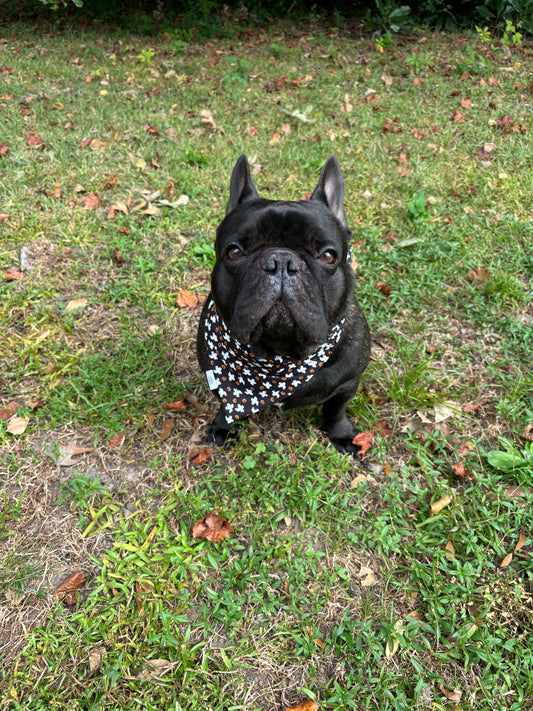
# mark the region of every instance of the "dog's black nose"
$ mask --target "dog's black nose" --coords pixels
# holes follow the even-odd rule
[[[280,249],[282,250],[275,250],[268,255],[263,267],[266,272],[273,276],[294,275],[300,271],[300,265],[298,256],[290,250]]]

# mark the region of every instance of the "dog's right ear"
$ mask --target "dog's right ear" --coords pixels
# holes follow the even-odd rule
[[[226,215],[232,211],[241,203],[250,199],[259,197],[251,177],[249,163],[246,155],[242,154],[237,161],[232,173],[230,184],[230,194],[226,209]]]

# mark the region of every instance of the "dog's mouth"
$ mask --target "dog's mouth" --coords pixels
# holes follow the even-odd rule
[[[250,343],[259,357],[277,355],[292,358],[298,360],[307,357],[321,342],[317,334],[313,334],[302,328],[289,308],[281,301],[277,301],[259,321],[255,326],[250,335]]]

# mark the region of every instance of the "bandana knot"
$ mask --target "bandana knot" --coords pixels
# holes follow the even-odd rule
[[[207,350],[210,366],[206,373],[209,388],[216,393],[221,402],[228,424],[280,402],[293,394],[297,387],[309,381],[315,374],[329,359],[341,337],[345,318],[341,319],[329,332],[327,341],[314,349],[305,359],[297,360],[277,355],[270,358],[257,358],[251,348],[241,343],[232,337],[227,326],[219,315],[213,300],[209,302],[205,325],[205,345]]]

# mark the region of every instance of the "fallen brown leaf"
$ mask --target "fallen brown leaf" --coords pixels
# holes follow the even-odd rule
[[[520,433],[521,437],[529,441],[533,441],[533,423],[528,423],[521,429]]]
[[[295,706],[285,707],[285,711],[316,711],[319,709],[319,705],[315,702],[309,699]]]
[[[466,456],[467,454],[475,449],[474,445],[469,441],[467,441],[458,446],[456,451],[457,451],[458,456],[462,458]]]
[[[91,193],[87,195],[84,201],[84,205],[85,209],[91,209],[91,210],[99,208],[101,205],[100,199],[96,193]]]
[[[125,439],[125,435],[124,433],[120,433],[116,435],[115,435],[110,438],[108,443],[110,447],[114,449],[119,449],[123,444]]]
[[[193,309],[197,307],[199,302],[197,295],[194,294],[187,290],[180,290],[177,295],[177,304],[179,308],[183,308],[187,307]]]
[[[447,691],[440,683],[439,687],[442,693],[451,701],[458,703],[461,701],[462,694],[461,690],[455,688],[453,692]]]
[[[94,674],[99,668],[101,664],[103,658],[106,654],[106,650],[104,646],[100,646],[93,649],[89,654],[89,668],[90,674]]]
[[[469,270],[467,274],[467,279],[471,282],[476,282],[483,283],[487,278],[489,273],[487,268],[483,266],[479,266],[481,267],[476,267]]]
[[[78,447],[74,443],[71,442],[58,445],[57,450],[53,449],[50,447],[46,448],[45,450],[49,457],[59,466],[71,466],[78,463],[80,461],[72,458],[75,456],[93,451],[93,448]]]
[[[167,410],[178,411],[182,411],[186,410],[186,405],[185,405],[183,396],[179,396],[178,400],[168,403],[162,407]]]
[[[455,558],[455,552],[453,544],[451,541],[448,541],[445,547],[446,552],[445,556],[447,560],[451,560]]]
[[[504,489],[505,494],[513,499],[526,498],[533,490],[529,488],[525,489],[519,486],[512,486],[506,487]]]
[[[75,310],[79,308],[82,309],[86,307],[88,302],[84,297],[79,299],[75,299],[68,302],[65,307],[65,311],[70,311]]]
[[[357,474],[352,481],[350,487],[353,489],[357,488],[358,484],[361,483],[368,481],[368,476],[361,474]]]
[[[110,206],[110,210],[114,211],[114,212],[118,211],[122,212],[127,215],[129,214],[129,210],[128,206],[125,202],[119,201],[115,203],[114,203]]]
[[[14,435],[19,435],[24,433],[27,427],[30,418],[26,417],[21,417],[14,415],[9,420],[7,426],[7,432]]]
[[[461,478],[465,478],[466,474],[464,467],[464,465],[462,462],[452,463],[451,467],[454,472],[457,476]]]
[[[211,542],[214,543],[229,537],[233,527],[223,517],[219,515],[217,510],[213,510],[194,524],[192,532],[193,538],[205,538]]]
[[[200,466],[206,462],[210,459],[212,455],[212,450],[208,447],[206,447],[201,449],[199,453],[192,459],[193,466]]]
[[[12,268],[3,272],[2,273],[2,278],[7,281],[13,281],[22,279],[24,275],[22,271],[17,270]]]
[[[361,570],[356,574],[361,580],[361,585],[364,587],[369,587],[378,583],[377,579],[373,570],[361,564]]]
[[[421,613],[417,611],[411,611],[413,612],[406,613],[405,612],[404,617],[409,618],[416,620],[420,622],[426,622],[425,618],[422,613]]]
[[[435,515],[448,506],[451,502],[451,498],[449,495],[445,495],[437,501],[432,504],[430,508],[431,510],[431,515]]]
[[[115,247],[112,254],[112,259],[113,263],[119,266],[123,265],[124,261],[124,258],[120,249]]]
[[[64,601],[67,605],[72,605],[76,603],[78,599],[77,594],[86,581],[88,576],[80,572],[77,572],[64,579],[56,589],[56,595],[58,599]]]
[[[151,581],[147,580],[138,580],[135,582],[136,604],[139,611],[143,608],[143,600],[146,596],[147,593],[153,593],[154,589],[154,585]]]
[[[528,537],[523,533],[521,532],[519,535],[519,539],[515,547],[514,551],[516,552],[518,551],[523,547],[526,542]]]
[[[44,146],[44,142],[42,137],[35,134],[35,130],[28,130],[26,136],[27,144],[31,147]]]
[[[381,437],[386,438],[390,437],[392,434],[392,429],[389,428],[385,419],[381,419],[377,424],[375,430],[375,434],[379,434]]]
[[[19,407],[18,403],[14,401],[10,401],[4,409],[0,410],[0,420],[8,421],[17,411]]]
[[[166,440],[170,436],[174,423],[174,419],[166,419],[162,424],[162,430],[159,436],[159,440],[162,441]]]
[[[391,288],[387,286],[386,282],[382,281],[378,281],[376,284],[376,288],[380,290],[383,295],[388,296],[389,296],[391,292]]]
[[[203,109],[200,111],[201,119],[201,123],[214,131],[216,128],[216,123],[214,119],[211,111],[207,109]]]
[[[370,447],[374,436],[374,432],[363,432],[358,434],[352,439],[353,444],[359,447],[359,454],[363,459],[365,454]]]
[[[88,145],[89,145],[90,150],[94,151],[104,147],[108,145],[108,143],[103,141],[99,138],[95,138],[91,140],[90,141]]]
[[[509,566],[509,565],[512,561],[513,557],[513,553],[511,552],[503,559],[499,567],[501,568],[505,568]]]
[[[394,119],[386,119],[383,124],[382,129],[382,133],[388,133],[390,132],[397,133],[401,131],[401,129],[398,124],[399,122],[399,117],[395,116]]]

